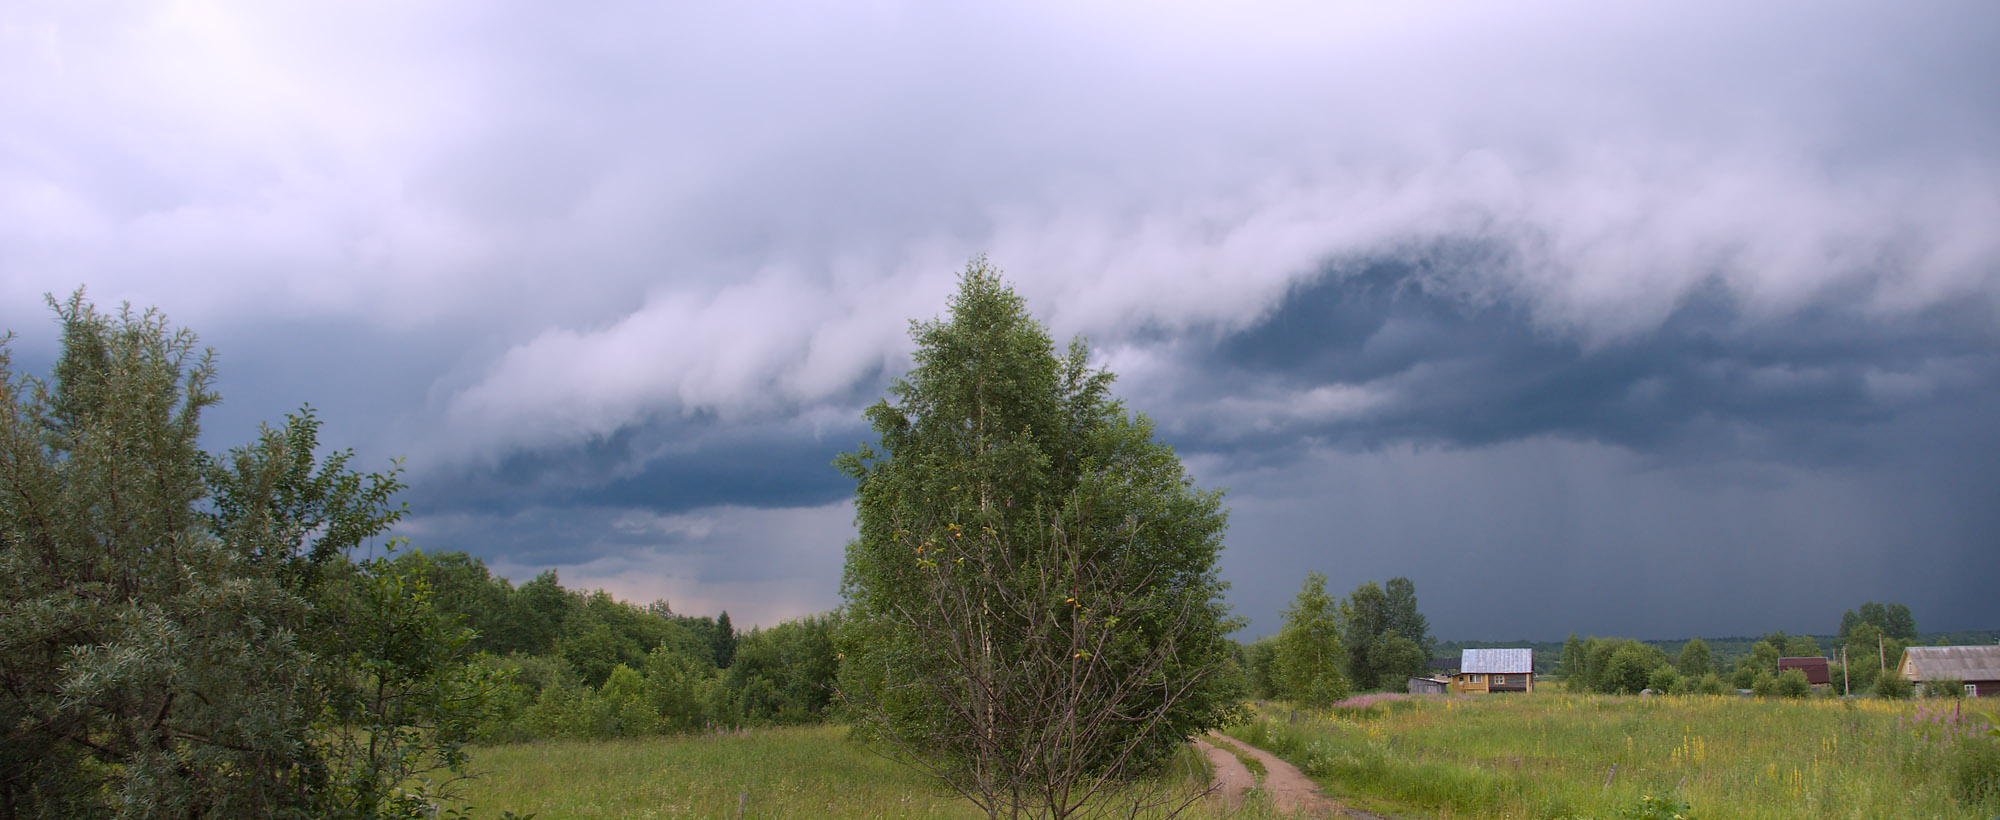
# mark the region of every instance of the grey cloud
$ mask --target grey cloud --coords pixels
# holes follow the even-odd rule
[[[1867,460],[1875,428],[1916,406],[1958,403],[2000,391],[2000,355],[1991,340],[1992,312],[1983,304],[1933,308],[1908,321],[1885,321],[1830,303],[1777,320],[1749,317],[1728,293],[1715,288],[1690,296],[1652,332],[1595,346],[1544,329],[1519,304],[1470,302],[1434,282],[1480,260],[1457,253],[1443,273],[1423,265],[1386,261],[1328,273],[1292,294],[1264,320],[1207,346],[1182,339],[1173,345],[1186,363],[1169,377],[1150,377],[1171,392],[1150,396],[1162,420],[1190,447],[1261,458],[1286,452],[1285,443],[1305,439],[1351,449],[1405,442],[1471,447],[1547,435],[1604,443],[1662,457],[1703,459],[1756,457],[1799,463]],[[1323,399],[1329,388],[1359,397],[1347,411],[1319,417],[1269,410]],[[1243,396],[1266,398],[1259,406],[1240,401]]]
[[[1446,637],[1557,640],[1569,631],[1664,638],[1758,633],[1776,628],[1809,635],[1832,632],[1842,611],[1864,600],[1905,600],[1928,629],[1984,628],[1991,618],[1978,580],[2000,575],[2000,558],[1989,547],[2000,518],[1984,500],[2000,462],[2000,437],[1978,420],[2000,410],[2000,397],[1988,396],[1975,404],[1899,420],[1885,436],[1900,452],[1872,470],[1856,471],[1733,460],[1666,464],[1612,446],[1543,438],[1478,448],[1392,446],[1365,452],[1325,450],[1306,458],[1239,471],[1204,469],[1204,482],[1231,486],[1232,528],[1223,563],[1239,613],[1252,619],[1249,635],[1275,633],[1281,608],[1309,570],[1323,570],[1337,590],[1398,575],[1412,578],[1435,631]]]
[[[668,514],[608,505],[526,506],[499,512],[459,512],[419,515],[397,527],[418,548],[431,551],[464,550],[483,557],[496,573],[520,582],[553,568],[568,588],[608,590],[623,599],[641,603],[666,599],[677,612],[713,615],[727,608],[738,623],[766,625],[838,606],[838,584],[845,541],[852,537],[852,506],[844,502],[776,510],[715,506],[688,513]]]
[[[1704,2],[1646,9],[1558,1],[1487,7],[1259,2],[1222,9],[1131,4],[730,8],[628,4],[589,11],[475,5],[155,6],[108,14],[26,4],[0,11],[0,321],[17,330],[46,326],[37,297],[88,283],[100,301],[157,305],[222,348],[227,405],[214,417],[223,436],[311,401],[368,460],[404,454],[435,532],[498,533],[507,511],[533,505],[552,545],[634,573],[668,572],[678,541],[645,545],[604,535],[613,508],[669,516],[741,508],[803,522],[839,489],[823,457],[851,445],[857,409],[907,364],[906,321],[937,315],[964,259],[987,250],[1060,338],[1084,333],[1181,450],[1231,476],[1292,470],[1309,486],[1371,457],[1532,472],[1558,452],[1628,470],[1628,458],[1677,475],[1736,460],[1802,488],[1759,497],[1841,505],[1913,527],[1915,506],[1850,505],[1835,484],[1927,470],[1894,457],[1913,418],[1969,426],[1995,387],[1993,312],[2000,299],[2000,93],[1991,82],[2000,22],[1976,1],[1907,8],[1831,2],[1805,9]],[[1238,530],[1253,543],[1298,538],[1274,506],[1266,483],[1239,497]],[[1577,544],[1608,531],[1507,526],[1511,538]],[[1990,520],[1937,531],[1944,543],[1990,543]],[[1799,527],[1741,511],[1743,532],[1798,533]],[[1691,492],[1672,509],[1691,515],[1721,499]],[[1638,479],[1608,482],[1632,495],[1656,492]],[[1827,485],[1788,471],[1837,472]]]
[[[958,261],[987,248],[1059,329],[1112,341],[1147,328],[1237,327],[1254,321],[1323,260],[1470,234],[1507,248],[1510,262],[1463,286],[1520,305],[1544,325],[1598,344],[1650,331],[1688,294],[1720,285],[1759,313],[1780,316],[1849,294],[1895,317],[1951,301],[1995,299],[1995,106],[1981,77],[1995,33],[1975,5],[1908,11],[1835,3],[1806,14],[1720,5],[1662,13],[1554,3],[1499,10],[1420,7],[1361,14],[1309,4],[1273,4],[1256,10],[882,7],[866,14],[795,8],[771,18],[712,10],[627,7],[614,18],[462,7],[361,14],[233,8],[104,19],[20,11],[6,30],[15,48],[0,104],[22,114],[1,181],[13,292],[91,283],[195,321],[256,310],[402,330],[442,324],[486,336],[488,361],[439,374],[459,395],[403,410],[414,446],[445,442],[451,457],[557,444],[578,421],[586,439],[658,413],[732,412],[771,370],[814,373],[788,400],[806,406],[896,360],[902,320],[930,312]],[[590,375],[658,354],[660,345],[753,349],[768,328],[796,329],[795,341],[748,359],[671,358],[641,376]],[[592,383],[537,392],[522,385],[556,369],[585,373]],[[749,282],[782,295],[752,317],[734,299]],[[663,321],[709,329],[694,337],[631,332]]]
[[[820,506],[846,499],[853,491],[852,482],[832,467],[832,459],[870,437],[858,410],[839,421],[818,429],[794,425],[728,426],[710,418],[663,420],[631,426],[582,445],[512,453],[493,464],[440,468],[423,474],[411,493],[411,505],[433,511],[493,513],[533,506],[605,506],[675,515],[710,507],[730,505],[766,509]]]

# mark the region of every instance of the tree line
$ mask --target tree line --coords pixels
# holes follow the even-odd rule
[[[553,569],[515,587],[508,579],[491,575],[481,560],[462,552],[431,554],[412,549],[389,561],[400,573],[423,582],[440,617],[467,628],[475,663],[493,674],[492,707],[476,727],[474,738],[488,743],[550,738],[593,739],[821,721],[832,707],[838,669],[834,639],[841,620],[836,612],[815,615],[738,633],[726,611],[714,617],[674,613],[666,600],[642,606],[618,600],[605,592],[566,589]]]
[[[1765,696],[1804,697],[1813,691],[1805,674],[1798,669],[1779,670],[1781,657],[1828,657],[1831,683],[1828,694],[1867,693],[1893,698],[1910,696],[1911,683],[1894,672],[1904,648],[1915,644],[1918,635],[1913,617],[1907,605],[1870,602],[1844,613],[1839,632],[1829,651],[1811,636],[1791,636],[1780,630],[1760,637],[1730,666],[1718,661],[1703,638],[1690,639],[1672,657],[1659,645],[1626,638],[1591,638],[1580,640],[1573,632],[1563,644],[1558,668],[1566,685],[1575,690],[1617,694],[1634,694],[1646,690],[1672,694],[1720,694],[1739,689]]]
[[[1343,699],[1357,691],[1403,691],[1408,677],[1425,674],[1435,647],[1426,618],[1419,610],[1413,582],[1403,577],[1390,578],[1386,583],[1364,582],[1344,599],[1335,599],[1325,591],[1326,577],[1314,571],[1308,575],[1291,607],[1285,610],[1283,627],[1278,635],[1260,639],[1241,648],[1246,694],[1254,697],[1284,699],[1310,705],[1326,705]]]

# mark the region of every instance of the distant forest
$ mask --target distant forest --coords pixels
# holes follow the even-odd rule
[[[491,574],[481,560],[465,553],[412,550],[395,556],[390,563],[404,575],[421,580],[423,593],[443,617],[472,631],[469,647],[489,672],[497,697],[474,735],[489,742],[555,737],[600,738],[820,721],[832,704],[837,662],[833,636],[838,620],[830,613],[737,632],[725,611],[714,616],[674,613],[665,600],[642,606],[613,599],[605,592],[564,588],[553,569],[519,585]]]

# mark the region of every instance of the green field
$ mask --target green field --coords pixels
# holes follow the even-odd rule
[[[1615,817],[1648,795],[1685,802],[1700,820],[1988,818],[2000,812],[2000,797],[1966,800],[1955,792],[1969,728],[1996,724],[1993,701],[1896,702],[1868,699],[1756,700],[1710,696],[1642,698],[1538,693],[1479,697],[1425,697],[1307,715],[1267,708],[1255,722],[1231,729],[1232,735],[1278,753],[1326,785],[1330,795],[1361,795],[1411,816],[1538,820]],[[1988,765],[1971,776],[2000,778],[2000,767]],[[1991,750],[1996,740],[1981,733],[1973,742]]]
[[[1272,709],[1230,733],[1284,756],[1326,785],[1330,797],[1404,820],[1422,817],[1540,820],[1618,817],[1648,794],[1685,801],[1698,820],[1988,818],[2000,813],[2000,797],[1969,803],[1953,790],[1966,727],[1999,723],[1993,701],[1964,701],[1962,715],[1936,702],[1750,700],[1725,697],[1641,698],[1537,693],[1533,695],[1414,699],[1314,714]],[[534,813],[544,820],[576,818],[978,818],[981,812],[912,771],[847,740],[843,727],[827,726],[688,737],[527,743],[479,749],[473,762],[481,773],[465,791],[481,816]],[[1185,816],[1256,818],[1274,815],[1256,800],[1233,816],[1208,805]],[[1206,777],[1191,754],[1176,763],[1175,783],[1183,787]]]
[[[708,736],[604,741],[554,741],[490,747],[477,750],[473,762],[479,774],[462,789],[480,817],[497,817],[503,810],[548,820],[579,818],[826,818],[830,820],[908,818],[984,818],[972,803],[942,790],[915,770],[890,761],[847,739],[844,727],[775,728]],[[1191,752],[1176,759],[1173,786],[1180,789],[1207,780],[1198,755]],[[1233,817],[1252,819],[1270,815],[1266,808],[1255,803]],[[1198,810],[1183,817],[1215,818],[1221,814]]]

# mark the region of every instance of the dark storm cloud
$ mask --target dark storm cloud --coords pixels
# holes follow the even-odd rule
[[[672,514],[718,505],[765,507],[815,507],[843,500],[853,493],[853,482],[832,467],[833,458],[868,437],[857,411],[852,423],[819,430],[722,427],[709,418],[635,425],[581,446],[513,453],[492,466],[465,467],[451,473],[426,475],[412,493],[412,505],[440,512],[497,512],[531,506],[599,506]]]
[[[907,320],[938,315],[966,258],[987,251],[1058,338],[1086,334],[1128,398],[1211,480],[1237,487],[1232,571],[1245,601],[1281,600],[1330,541],[1359,567],[1421,533],[1425,566],[1496,569],[1513,553],[1555,570],[1513,583],[1591,605],[1523,628],[1598,618],[1640,593],[1602,578],[1736,556],[1770,574],[1791,555],[1830,590],[1885,576],[1955,619],[1977,615],[1962,575],[1898,572],[1888,532],[1919,533],[1938,555],[1993,542],[1995,523],[1959,507],[1978,466],[1989,415],[2000,291],[1999,20],[1982,3],[1627,6],[1569,2],[1380,6],[1255,1],[1224,7],[1078,4],[707,7],[635,3],[584,10],[465,3],[281,6],[170,2],[115,11],[13,3],[0,19],[0,320],[21,331],[48,327],[37,297],[88,283],[100,302],[157,305],[221,350],[226,404],[210,417],[220,446],[308,401],[323,412],[329,444],[357,447],[365,467],[406,455],[422,537],[645,598],[787,600],[768,616],[828,605],[848,522],[828,456],[853,445],[860,411],[908,361]],[[1293,494],[1347,489],[1384,475],[1395,492],[1335,513]],[[1729,588],[1732,624],[1793,609]],[[1456,634],[1487,636],[1469,604],[1433,619]],[[1674,566],[1678,539],[1718,545]],[[1649,521],[1657,535],[1629,538],[1620,521]],[[1838,561],[1792,550],[1835,543]],[[800,551],[772,553],[769,529]]]
[[[1993,344],[1993,312],[1984,304],[1936,306],[1897,321],[1880,321],[1834,302],[1821,303],[1775,321],[1746,318],[1728,294],[1715,288],[1693,294],[1649,332],[1595,345],[1543,329],[1518,303],[1471,303],[1452,287],[1451,279],[1477,275],[1481,255],[1458,252],[1439,263],[1378,262],[1331,270],[1293,292],[1260,323],[1223,337],[1211,350],[1197,351],[1172,407],[1202,408],[1204,396],[1271,395],[1277,404],[1328,386],[1373,393],[1374,401],[1334,418],[1251,418],[1223,412],[1188,419],[1178,430],[1190,445],[1256,458],[1303,437],[1353,449],[1413,442],[1475,447],[1544,435],[1617,445],[1640,453],[1685,458],[1772,458],[1809,464],[1864,460],[1869,430],[1920,403],[1955,403],[2000,387],[2000,352]]]
[[[1477,448],[1385,446],[1365,451],[1315,448],[1303,456],[1247,468],[1202,467],[1203,481],[1232,487],[1231,547],[1224,555],[1224,575],[1237,583],[1237,613],[1251,618],[1250,634],[1270,634],[1307,570],[1324,571],[1337,591],[1399,575],[1412,578],[1434,629],[1445,636],[1555,640],[1570,632],[1665,638],[1786,631],[1816,635],[1835,631],[1840,613],[1866,600],[1899,600],[1913,605],[1924,629],[1991,628],[1990,578],[2000,577],[2000,554],[1990,548],[2000,528],[2000,514],[1986,499],[2000,474],[2000,430],[1989,421],[2000,411],[2000,392],[1988,391],[1950,407],[1930,406],[1881,425],[1871,437],[1880,451],[1867,469],[1831,469],[1748,459],[1660,460],[1608,445],[1542,437]]]

